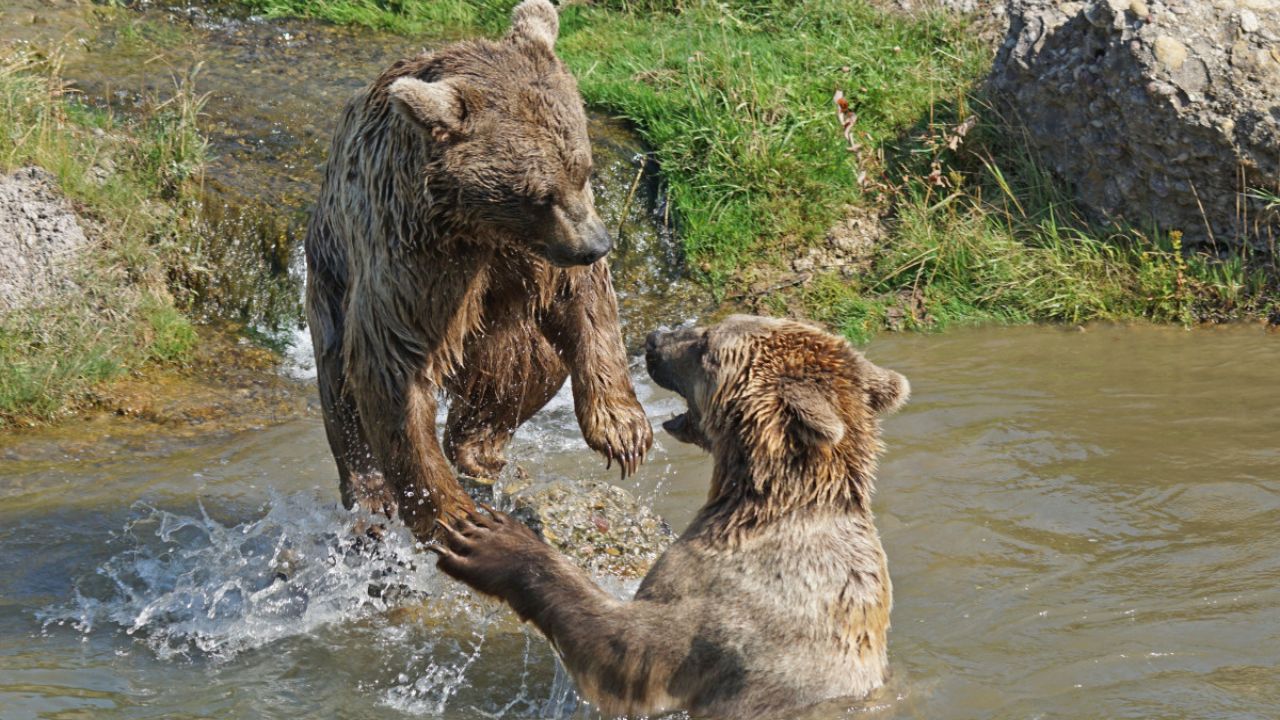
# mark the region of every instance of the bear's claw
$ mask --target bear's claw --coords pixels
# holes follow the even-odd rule
[[[623,479],[635,473],[643,462],[652,445],[653,438],[652,429],[642,408],[637,405],[633,407],[629,405],[606,411],[601,419],[590,429],[584,428],[584,435],[589,446],[606,457],[606,470],[617,461]]]
[[[437,521],[438,540],[425,546],[427,550],[438,555],[437,568],[481,593],[502,598],[525,584],[523,578],[550,548],[523,524],[488,506],[480,504],[483,513],[471,510],[452,522]]]

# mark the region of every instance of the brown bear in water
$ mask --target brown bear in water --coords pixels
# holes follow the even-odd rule
[[[494,478],[504,464],[502,449],[517,427],[545,404],[571,375],[576,414],[587,444],[630,472],[642,461],[653,435],[630,381],[609,268],[602,259],[613,243],[595,210],[589,179],[593,168],[584,110],[575,81],[553,52],[559,17],[547,0],[526,0],[513,10],[511,31],[500,41],[467,41],[395,63],[348,103],[335,134],[320,195],[305,241],[308,276],[306,304],[313,339],[326,432],[339,469],[344,504],[401,516],[420,538],[431,535],[437,515],[455,516],[473,506],[451,472],[449,462],[466,475]],[[452,397],[442,449],[436,435],[437,393],[442,389]]]
[[[876,459],[881,450],[878,417],[901,406],[910,390],[902,375],[875,366],[838,337],[795,322],[738,315],[714,326],[650,335],[647,347],[648,370],[657,383],[684,396],[689,410],[664,425],[673,436],[709,450],[715,461],[709,496],[688,529],[655,564],[631,602],[621,602],[599,588],[586,573],[503,513],[476,514],[442,528],[442,544],[433,546],[441,570],[509,603],[521,618],[533,622],[551,641],[584,697],[609,714],[648,714],[683,708],[698,717],[741,718],[765,717],[832,698],[863,696],[884,683],[891,594],[887,565],[870,509]]]

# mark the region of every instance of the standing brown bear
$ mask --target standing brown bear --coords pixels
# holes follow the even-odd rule
[[[521,618],[533,622],[550,640],[584,696],[608,714],[647,715],[681,708],[700,718],[759,718],[837,697],[862,697],[885,682],[886,640],[891,604],[890,578],[870,508],[876,459],[881,450],[878,417],[899,407],[910,393],[905,377],[873,365],[841,339],[800,323],[737,315],[715,326],[650,335],[647,350],[648,368],[655,382],[684,396],[689,410],[664,425],[674,437],[709,450],[715,461],[709,497],[687,530],[656,563],[631,602],[621,602],[599,588],[587,574],[508,516],[491,511],[488,517],[473,513],[442,532],[439,568],[479,590],[507,601]]]
[[[613,244],[595,210],[589,179],[593,168],[585,112],[574,80],[554,53],[559,17],[548,0],[526,0],[513,10],[511,31],[500,41],[466,41],[395,63],[347,104],[333,139],[320,197],[306,234],[307,310],[313,339],[326,432],[338,466],[344,503],[400,516],[421,539],[431,536],[437,515],[456,516],[473,505],[450,470],[493,478],[504,465],[503,448],[517,427],[545,404],[571,376],[576,413],[587,444],[632,472],[650,447],[653,435],[630,381],[606,255]],[[437,395],[442,389],[452,398],[442,448],[436,436]]]

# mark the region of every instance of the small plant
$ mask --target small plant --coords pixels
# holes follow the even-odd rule
[[[139,147],[141,169],[149,176],[164,198],[176,198],[182,195],[189,181],[198,183],[206,159],[208,142],[198,126],[198,118],[207,100],[207,94],[198,94],[194,89],[201,65],[197,64],[185,77],[174,80],[174,94],[164,99],[153,97],[147,99],[145,112],[146,120],[141,131],[146,136]]]
[[[188,359],[195,347],[198,337],[194,327],[189,319],[178,311],[169,300],[149,294],[143,301],[139,308],[147,328],[147,359],[165,363],[179,363]]]
[[[1280,209],[1280,193],[1271,191],[1261,188],[1254,188],[1247,192],[1246,196],[1252,199],[1258,200],[1265,203],[1264,210],[1270,211]]]

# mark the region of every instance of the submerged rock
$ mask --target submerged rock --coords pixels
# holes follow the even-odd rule
[[[512,507],[511,514],[527,524],[551,544],[594,573],[636,578],[645,575],[654,561],[676,537],[664,520],[624,489],[603,482],[555,483],[528,488],[510,496]]]
[[[1181,231],[1188,245],[1227,251],[1249,243],[1264,249],[1280,234],[1280,216],[1257,191],[1280,192],[1280,3],[1269,0],[1190,2],[1182,0],[1097,0],[1065,3],[1054,0],[1009,0],[1009,29],[990,78],[990,88],[1013,120],[1025,125],[1035,149],[1048,168],[1072,185],[1077,199],[1097,216]]]
[[[88,241],[76,214],[57,188],[55,177],[40,168],[28,167],[7,176],[0,176],[0,312],[36,305],[75,288],[74,274],[77,260]]]

